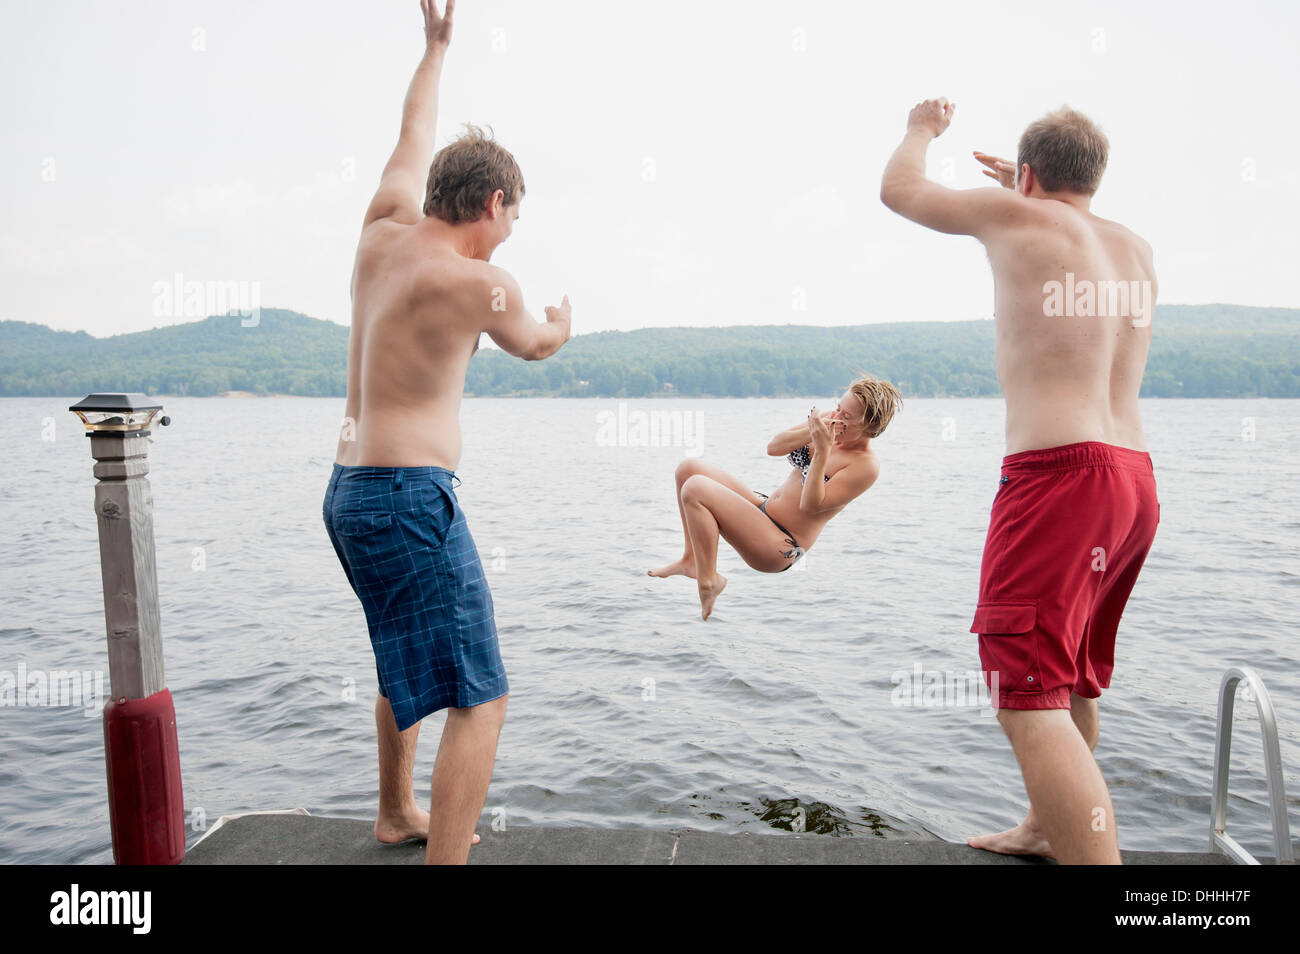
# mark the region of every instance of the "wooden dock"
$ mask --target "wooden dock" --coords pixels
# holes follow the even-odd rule
[[[470,851],[470,864],[643,864],[652,865],[761,864],[1026,865],[1054,863],[1042,859],[1003,856],[944,841],[831,836],[805,833],[728,834],[690,830],[559,828],[514,827],[496,832],[486,823],[480,827],[481,842]],[[421,864],[424,859],[424,842],[412,841],[389,847],[374,840],[371,821],[297,814],[265,813],[231,817],[189,849],[183,863],[197,865],[295,864]],[[1123,851],[1125,865],[1232,865],[1231,858],[1207,852]]]

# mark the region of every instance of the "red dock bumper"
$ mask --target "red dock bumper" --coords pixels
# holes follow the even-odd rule
[[[115,862],[120,865],[179,864],[185,855],[184,813],[177,732],[173,700],[167,688],[142,699],[110,700],[104,709],[104,730],[110,819]]]

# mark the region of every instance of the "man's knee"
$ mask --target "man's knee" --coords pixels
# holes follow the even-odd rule
[[[508,694],[471,707],[449,709],[449,712],[459,719],[467,720],[489,726],[494,726],[499,729],[504,722],[506,713]]]
[[[1072,692],[1071,699],[1071,715],[1076,726],[1091,746],[1095,744],[1099,723],[1099,716],[1098,699],[1085,697]]]

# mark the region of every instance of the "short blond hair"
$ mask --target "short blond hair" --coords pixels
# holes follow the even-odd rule
[[[896,413],[902,409],[903,402],[901,393],[891,382],[878,379],[866,373],[862,373],[850,384],[849,391],[857,397],[863,406],[863,417],[860,423],[865,429],[868,437],[873,438],[883,433]]]
[[[1018,146],[1017,169],[1027,163],[1046,192],[1066,191],[1092,196],[1099,186],[1108,158],[1108,140],[1099,127],[1085,115],[1067,106],[1063,106],[1030,124],[1023,133]]]

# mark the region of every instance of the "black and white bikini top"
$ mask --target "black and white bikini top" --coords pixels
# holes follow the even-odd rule
[[[791,452],[787,457],[791,465],[801,470],[801,484],[805,482],[812,459],[812,455],[809,445],[806,445]],[[830,475],[824,475],[824,482],[830,481]]]

